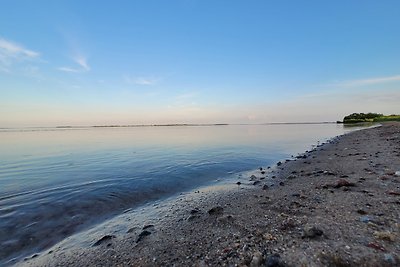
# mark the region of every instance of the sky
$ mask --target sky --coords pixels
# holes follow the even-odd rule
[[[81,125],[193,123],[247,123],[336,121],[353,112],[375,112],[387,114],[400,114],[400,1],[350,0],[325,1],[315,0],[299,1],[275,0],[174,0],[92,1],[0,0],[0,127]]]

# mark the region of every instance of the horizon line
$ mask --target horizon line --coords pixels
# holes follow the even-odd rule
[[[39,128],[56,129],[60,129],[83,128],[113,128],[146,127],[171,127],[188,126],[186,127],[195,126],[218,126],[241,125],[268,125],[291,124],[329,124],[338,123],[335,121],[323,121],[319,122],[277,122],[255,123],[177,123],[155,124],[122,124],[88,125],[69,125],[47,126],[33,126],[11,127],[0,127],[1,130],[8,129],[35,129]]]

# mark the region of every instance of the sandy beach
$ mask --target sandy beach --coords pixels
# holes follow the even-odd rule
[[[400,259],[400,123],[388,123],[381,126],[353,132],[336,138],[286,162],[279,162],[274,166],[263,166],[253,174],[231,185],[212,190],[199,189],[170,201],[164,211],[162,220],[136,222],[123,234],[108,233],[99,236],[87,247],[64,247],[58,244],[48,250],[19,262],[16,266],[253,266],[399,266]]]

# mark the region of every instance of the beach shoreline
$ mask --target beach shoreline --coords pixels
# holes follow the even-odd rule
[[[204,188],[183,195],[159,208],[154,218],[161,217],[149,221],[129,220],[130,213],[124,216],[130,229],[123,228],[118,234],[105,232],[76,247],[60,244],[16,264],[18,266],[168,266],[172,265],[181,266],[264,266],[392,266],[399,263],[400,249],[398,244],[400,226],[399,187],[400,178],[396,172],[400,170],[400,123],[386,123],[380,127],[356,131],[334,138],[329,142],[299,156],[295,160],[282,163],[271,169],[261,169],[252,176],[243,178],[238,185],[234,184],[208,191]]]

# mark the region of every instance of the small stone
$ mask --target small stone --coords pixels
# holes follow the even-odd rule
[[[238,185],[238,186],[242,184],[239,180],[238,182],[235,183]]]
[[[223,223],[227,223],[233,221],[234,219],[232,215],[226,215],[224,216],[223,216],[217,219],[218,222]]]
[[[362,216],[360,217],[360,221],[364,223],[367,223],[372,221],[372,218],[370,216],[366,215],[367,216]]]
[[[367,212],[361,209],[357,210],[357,213],[362,215],[366,215],[367,213]]]
[[[339,188],[345,186],[355,186],[355,184],[348,181],[344,179],[339,179],[333,187],[335,188]]]
[[[146,230],[145,230],[141,232],[138,237],[136,241],[136,243],[140,242],[144,237],[149,235],[152,233]]]
[[[113,238],[115,238],[115,236],[111,235],[106,235],[104,236],[92,245],[95,246],[97,246],[103,243],[112,239]]]
[[[282,162],[280,160],[277,164],[277,166],[281,166],[282,164]]]
[[[270,187],[268,185],[263,185],[262,190],[266,190]]]
[[[392,264],[394,266],[396,263],[396,261],[393,255],[388,253],[384,254],[384,260],[390,264]]]
[[[219,215],[223,214],[224,209],[221,207],[219,206],[217,206],[212,208],[207,212],[211,215]]]
[[[282,180],[279,184],[280,186],[284,186],[285,184]]]
[[[254,253],[252,259],[250,263],[250,267],[257,267],[261,266],[261,265],[263,261],[263,255],[258,251]]]
[[[142,230],[146,230],[146,229],[154,227],[154,225],[150,224],[149,225],[145,225],[142,229]]]
[[[198,215],[193,215],[193,214],[189,216],[189,217],[185,220],[190,221],[201,217]]]
[[[254,180],[253,185],[256,185],[262,182],[260,181],[255,181]]]
[[[190,214],[196,214],[200,212],[200,210],[196,208],[197,209],[192,209],[190,212]]]
[[[298,177],[295,175],[290,175],[286,178],[289,179],[294,179]]]
[[[375,231],[373,234],[375,238],[383,240],[388,241],[394,242],[395,240],[395,235],[388,231]]]
[[[320,229],[314,226],[305,226],[303,230],[302,238],[315,238],[323,235],[323,231]]]
[[[274,254],[267,257],[265,266],[268,267],[285,267],[286,265],[282,260],[279,254]]]
[[[257,177],[255,175],[251,175],[250,178],[251,181],[257,180]]]
[[[398,177],[400,177],[400,171],[396,171],[394,175]]]

